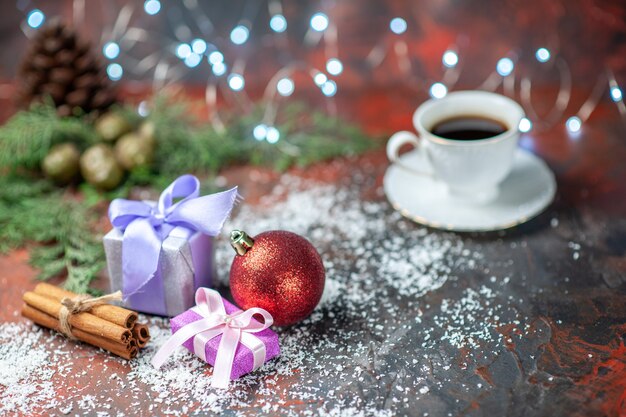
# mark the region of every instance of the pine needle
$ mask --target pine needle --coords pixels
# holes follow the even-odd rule
[[[2,252],[32,243],[37,243],[30,252],[30,263],[41,271],[37,279],[46,280],[60,275],[67,274],[65,285],[70,290],[81,293],[86,292],[90,284],[105,264],[102,243],[91,227],[95,216],[86,204],[66,198],[56,189],[46,181],[29,179],[15,176],[5,176],[0,178],[0,250]]]
[[[157,142],[155,171],[164,177],[174,177],[184,172],[216,173],[226,166],[239,163],[269,166],[282,171],[293,165],[303,166],[340,156],[356,155],[374,147],[377,143],[354,126],[298,103],[290,104],[281,114],[276,126],[280,133],[280,141],[275,144],[255,140],[252,135],[252,131],[262,118],[263,108],[259,106],[247,115],[224,114],[227,120],[225,132],[218,132],[209,124],[200,124],[188,115],[185,103],[169,104],[165,99],[161,98],[155,101],[155,107],[147,119],[154,122]]]
[[[20,111],[15,115],[4,125],[0,129],[0,170],[21,168],[38,169],[42,160],[54,144],[69,141],[73,142],[82,148],[95,141],[97,137],[92,126],[85,117],[59,117],[53,105],[49,104],[36,104],[29,111]]]

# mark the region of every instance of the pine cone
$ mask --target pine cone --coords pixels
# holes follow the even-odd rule
[[[86,113],[103,111],[115,101],[115,94],[99,57],[93,52],[89,43],[81,39],[74,29],[57,20],[49,23],[37,31],[37,35],[32,39],[19,71],[20,85],[18,100],[21,106],[26,107],[35,101],[41,101],[47,97],[52,99],[60,116],[70,116],[77,107]]]

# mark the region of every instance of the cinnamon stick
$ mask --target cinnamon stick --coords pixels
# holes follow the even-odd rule
[[[88,312],[83,312],[74,314],[70,317],[69,322],[73,329],[78,329],[96,336],[125,344],[131,339],[132,335],[130,330],[126,328],[103,319]],[[58,320],[61,308],[60,301],[34,292],[28,291],[23,296],[24,302],[34,308],[41,311]]]
[[[138,351],[137,346],[133,346],[131,341],[124,343],[114,341],[100,337],[77,328],[73,328],[72,334],[79,340],[92,345],[99,347],[128,360],[136,356]],[[22,307],[21,315],[31,320],[37,324],[54,330],[59,331],[59,321],[54,317],[38,309],[27,304]]]
[[[147,344],[150,339],[149,329],[146,324],[135,324],[132,330],[133,337],[137,342],[138,348],[143,348]]]
[[[132,329],[138,318],[138,314],[136,312],[114,305],[104,304],[92,307],[90,313],[100,318],[126,328]],[[77,296],[77,294],[47,283],[39,283],[33,291],[38,294],[53,298],[59,302],[64,298],[73,298]]]

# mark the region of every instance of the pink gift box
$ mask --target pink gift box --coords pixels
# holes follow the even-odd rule
[[[253,367],[254,359],[252,351],[242,344],[240,342],[235,353],[231,374],[230,376],[231,380],[236,379],[252,371]],[[252,334],[264,343],[266,350],[265,362],[266,362],[279,355],[280,351],[279,345],[278,336],[275,332],[268,328],[259,332]],[[186,325],[204,318],[192,310],[188,310],[172,318],[170,322],[171,329],[173,334]],[[214,366],[217,354],[218,347],[222,337],[221,334],[208,341],[205,345],[205,352],[208,364]],[[224,306],[227,314],[232,314],[241,310],[227,300],[223,299]],[[193,337],[185,341],[183,345],[194,354]]]

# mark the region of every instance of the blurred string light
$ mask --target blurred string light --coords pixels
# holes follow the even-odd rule
[[[318,72],[314,77],[313,79],[316,85],[320,87],[325,83],[327,82],[328,78],[324,73],[320,72]]]
[[[610,93],[611,97],[614,102],[618,102],[622,100],[623,96],[621,89],[617,86],[612,86],[610,89]]]
[[[238,25],[231,31],[230,36],[231,42],[237,45],[241,45],[243,44],[248,40],[249,36],[249,30],[246,26],[242,25]]]
[[[336,58],[332,58],[328,60],[326,64],[326,68],[329,74],[336,76],[342,73],[343,69],[343,65],[341,61]]]
[[[581,130],[582,124],[582,123],[581,119],[577,116],[573,116],[569,118],[568,118],[565,125],[566,125],[567,130],[571,133],[577,133]]]
[[[553,57],[554,61],[554,68],[558,71],[559,77],[559,89],[551,109],[540,116],[533,105],[532,94],[532,78],[528,75],[522,75],[519,85],[519,94],[521,103],[526,111],[527,115],[535,121],[537,127],[544,129],[562,120],[564,113],[568,106],[571,100],[572,84],[571,71],[565,60],[559,57]],[[510,82],[515,80],[509,79]],[[585,106],[590,108],[590,105]]]
[[[107,66],[107,67],[106,71],[109,78],[113,81],[117,81],[121,79],[123,75],[123,69],[121,65],[117,63],[112,63]]]
[[[176,50],[176,55],[181,59],[186,59],[192,52],[191,46],[185,43],[180,43],[182,44],[179,44]]]
[[[445,97],[447,94],[447,87],[442,83],[438,82],[431,85],[429,92],[431,97],[438,99]]]
[[[267,131],[265,139],[266,139],[268,143],[273,144],[277,143],[279,141],[280,137],[280,133],[276,127],[272,126],[267,127]]]
[[[277,143],[280,139],[280,133],[278,129],[273,126],[269,126],[263,123],[262,123],[254,127],[252,134],[254,138],[258,141],[266,140],[268,143],[273,144]]]
[[[396,34],[400,35],[406,32],[408,26],[406,20],[400,17],[394,17],[390,22],[389,26],[391,31]]]
[[[331,97],[335,95],[337,91],[337,87],[336,83],[332,80],[328,80],[321,85],[321,90],[324,95],[328,97]]]
[[[256,126],[255,126],[253,130],[253,137],[258,141],[262,141],[266,138],[267,134],[268,126],[264,124],[260,124]]]
[[[197,38],[188,43],[181,43],[176,47],[175,54],[190,68],[200,65],[205,54],[213,72],[217,76],[225,75],[228,70],[222,53],[202,39]],[[324,73],[314,70],[312,79],[326,97],[333,97],[337,91],[337,84]],[[595,104],[585,112],[579,112],[577,116],[570,117],[564,124],[571,134],[581,131],[583,121],[587,119]],[[230,39],[234,44],[241,45],[250,39],[250,30],[245,24],[239,24],[230,32]],[[325,13],[317,12],[311,16],[310,27],[312,31],[322,32],[329,28],[329,18]],[[503,57],[496,63],[496,73],[503,77],[511,75],[515,68],[515,63],[510,57]],[[279,10],[273,13],[269,23],[271,30],[278,33],[286,31],[288,22]],[[46,17],[40,9],[33,9],[28,13],[26,22],[30,28],[37,28],[43,24]],[[283,96],[290,96],[295,91],[295,84],[291,78],[282,78],[276,85],[277,93]],[[442,56],[442,64],[448,68],[455,68],[459,62],[458,53],[453,49],[447,49]],[[102,52],[107,59],[117,59],[121,51],[120,46],[117,42],[109,41],[103,47]],[[389,22],[389,27],[392,32],[399,35],[405,33],[408,28],[407,21],[400,17],[395,17]],[[326,73],[335,76],[341,74],[344,68],[343,64],[338,58],[330,58],[326,63]],[[227,80],[228,86],[235,91],[242,91],[245,86],[245,80],[242,74],[232,73]],[[110,79],[117,81],[123,77],[124,69],[119,63],[109,63],[106,72]],[[436,82],[430,86],[429,93],[434,98],[444,98],[449,90],[444,83]],[[542,64],[553,59],[558,64],[559,58],[552,57],[551,53],[545,46],[535,50],[535,58]],[[144,7],[146,13],[153,15],[158,13],[162,6],[160,0],[145,0]],[[622,91],[614,80],[610,85],[610,98],[620,104],[624,101]],[[527,132],[534,128],[529,118],[523,118],[519,125],[520,131]],[[268,136],[278,141],[281,135],[275,128],[266,126],[266,132],[273,132]],[[455,84],[448,81],[443,81],[448,85]],[[568,96],[564,101],[570,101]]]
[[[497,73],[502,76],[505,77],[509,75],[513,72],[514,68],[514,63],[510,58],[506,57],[500,59],[497,63],[496,68]]]
[[[219,51],[214,51],[209,54],[207,58],[209,63],[213,65],[224,62],[224,58],[223,54]]]
[[[317,12],[319,13],[316,13],[311,17],[310,24],[311,27],[314,31],[321,32],[325,31],[327,29],[329,25],[329,20],[327,15],[321,12]]]
[[[137,110],[138,114],[142,117],[147,117],[149,114],[150,113],[147,101],[141,101],[138,106]]]
[[[39,28],[45,21],[45,16],[43,12],[38,9],[34,9],[28,13],[27,18],[27,23],[29,27],[34,28]]]
[[[108,59],[114,59],[118,57],[120,53],[120,49],[119,45],[115,42],[107,42],[103,47],[103,55]]]
[[[274,32],[281,33],[286,31],[287,27],[287,21],[285,17],[281,14],[277,14],[273,16],[272,16],[269,23],[270,27]]]
[[[458,55],[455,51],[451,50],[446,50],[443,55],[442,57],[442,61],[443,65],[449,68],[453,68],[457,65],[459,60]]]
[[[217,76],[221,76],[225,74],[227,70],[227,66],[222,62],[216,62],[216,63],[212,65],[212,70],[213,74]]]
[[[144,4],[144,9],[147,14],[152,15],[156,15],[161,9],[161,4],[159,0],[146,0]]]
[[[280,95],[285,97],[289,96],[294,92],[295,86],[294,82],[292,79],[288,78],[283,78],[278,81],[278,82],[276,86],[277,90]]]
[[[532,122],[527,118],[525,117],[521,119],[518,126],[519,130],[519,131],[524,133],[529,132],[532,128]]]
[[[196,67],[201,63],[202,59],[201,55],[192,52],[184,59],[184,63],[187,67],[192,68]]]
[[[535,56],[537,60],[538,61],[542,63],[548,62],[550,59],[551,55],[549,50],[543,47],[536,50]]]
[[[205,53],[207,49],[207,44],[204,40],[197,38],[198,39],[194,39],[191,43],[191,47],[192,51],[196,54],[201,55]]]
[[[242,74],[233,73],[229,75],[228,80],[228,84],[231,89],[235,91],[240,91],[244,88],[245,84],[245,80]]]

